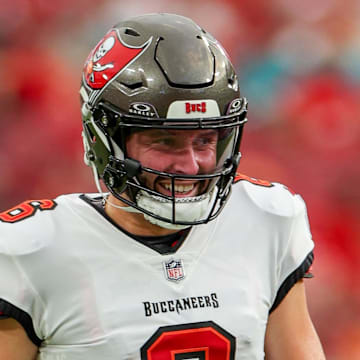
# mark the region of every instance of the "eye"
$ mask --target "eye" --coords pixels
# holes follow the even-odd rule
[[[217,135],[215,134],[209,134],[198,137],[194,141],[194,145],[201,148],[211,148],[212,145],[216,146],[217,140]]]
[[[174,146],[175,142],[174,137],[160,137],[162,138],[158,138],[154,140],[153,139],[153,144],[158,145],[162,145],[171,147]]]

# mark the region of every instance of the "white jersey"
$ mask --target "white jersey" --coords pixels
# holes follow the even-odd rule
[[[264,359],[264,336],[269,313],[281,300],[291,286],[305,274],[311,264],[313,244],[309,230],[305,206],[300,196],[291,194],[283,185],[259,186],[244,180],[234,185],[231,198],[218,218],[205,225],[194,226],[185,240],[175,253],[161,254],[124,233],[81,197],[77,194],[60,196],[54,201],[30,201],[0,215],[0,301],[2,313],[13,317],[22,323],[32,341],[39,345],[38,359],[43,360],[195,359],[238,360]]]

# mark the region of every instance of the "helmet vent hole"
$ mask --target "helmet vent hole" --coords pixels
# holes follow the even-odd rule
[[[202,37],[199,35],[197,35],[196,38],[202,40]]]
[[[139,88],[143,86],[143,83],[142,82],[128,83],[121,82],[122,85],[132,90],[134,90]]]
[[[137,37],[141,35],[136,31],[135,30],[130,28],[126,28],[125,30],[125,34],[128,35],[132,36],[136,36]]]

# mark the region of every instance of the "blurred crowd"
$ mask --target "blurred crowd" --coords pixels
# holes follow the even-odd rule
[[[216,0],[180,1],[160,0],[128,2],[120,0],[58,0],[0,0],[0,135],[0,212],[28,199],[52,198],[62,193],[96,191],[90,170],[82,164],[81,125],[78,94],[81,70],[86,57],[112,23],[133,15],[152,12],[172,12],[191,17],[220,40],[229,53],[238,73],[242,94],[249,99],[249,121],[246,127],[242,148],[243,157],[239,171],[250,176],[283,183],[302,195],[307,204],[313,236],[316,243],[314,272],[315,278],[307,281],[309,307],[329,360],[347,360],[360,358],[360,70],[360,2],[356,0],[293,1],[289,0]]]

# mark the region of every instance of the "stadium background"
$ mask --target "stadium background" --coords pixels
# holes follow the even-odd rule
[[[310,310],[329,360],[360,359],[360,349],[360,108],[359,96],[360,90],[360,2],[356,0],[298,0],[188,0],[180,1],[160,0],[127,2],[118,0],[58,0],[0,0],[0,212],[24,200],[53,197],[62,193],[95,191],[90,170],[82,164],[81,127],[78,90],[81,70],[86,57],[111,24],[129,16],[151,12],[173,12],[191,17],[220,40],[229,53],[237,69],[243,94],[248,98],[250,111],[243,144],[243,158],[240,171],[251,176],[284,183],[302,195],[307,203],[313,235],[316,242],[314,273],[316,277],[307,283]]]

